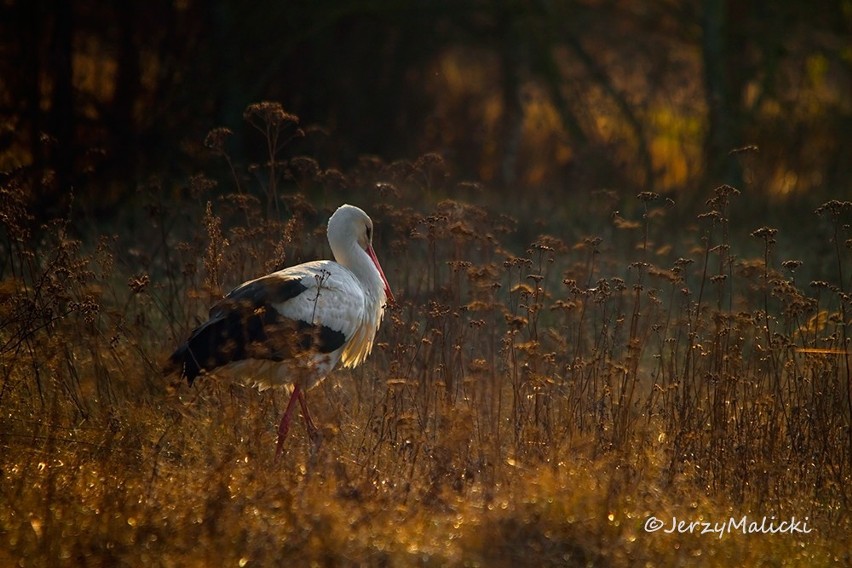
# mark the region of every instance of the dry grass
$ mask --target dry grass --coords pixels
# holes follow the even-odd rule
[[[280,131],[267,128],[276,108],[255,107],[250,120],[270,138],[270,161],[255,168],[266,181],[258,190],[227,160],[235,192],[216,198],[214,181],[194,176],[178,209],[166,207],[168,191],[155,181],[138,196],[145,219],[131,218],[137,228],[110,237],[62,221],[30,231],[26,189],[10,181],[2,190],[3,239],[0,416],[0,561],[5,565],[436,565],[829,565],[849,562],[851,446],[849,203],[829,202],[807,218],[824,229],[825,242],[788,259],[775,241],[785,234],[763,226],[733,227],[730,218],[739,196],[734,188],[718,188],[684,237],[672,237],[673,204],[649,192],[613,208],[606,194],[591,198],[567,226],[597,225],[603,237],[560,233],[519,244],[530,227],[554,228],[552,220],[519,211],[515,219],[467,203],[490,201],[481,187],[454,184],[437,155],[389,165],[371,157],[345,175],[304,158],[278,162]],[[162,378],[158,364],[220,293],[254,274],[327,254],[323,224],[332,208],[345,200],[364,206],[378,224],[377,249],[400,302],[387,316],[375,354],[359,370],[338,372],[308,395],[325,442],[313,453],[302,428],[293,429],[283,460],[274,461],[275,429],[286,393],[260,392],[212,375],[191,388]],[[808,519],[809,534],[668,534],[643,530],[651,514],[664,520]],[[223,157],[227,132],[220,131],[207,142]],[[279,193],[285,182],[316,198]],[[801,278],[807,270],[829,276],[811,283]],[[445,193],[465,196],[467,202],[439,199]],[[738,256],[758,246],[759,257]]]

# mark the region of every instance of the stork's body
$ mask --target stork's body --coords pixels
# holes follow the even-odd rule
[[[332,215],[328,225],[328,239],[336,261],[313,261],[285,269],[244,283],[236,288],[210,310],[209,321],[201,325],[171,356],[168,370],[179,370],[190,384],[203,372],[221,368],[253,382],[261,388],[289,384],[294,385],[291,398],[279,427],[278,454],[288,430],[295,400],[299,400],[310,435],[315,440],[316,431],[305,404],[304,392],[317,384],[340,362],[346,367],[358,366],[369,355],[387,302],[393,296],[372,247],[372,221],[360,208],[344,204]]]

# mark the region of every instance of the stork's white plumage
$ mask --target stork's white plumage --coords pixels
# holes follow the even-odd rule
[[[329,219],[327,232],[329,243],[336,261],[320,260],[297,265],[244,283],[233,290],[210,310],[209,321],[201,325],[171,356],[166,371],[178,371],[192,384],[196,377],[206,371],[221,369],[253,381],[260,388],[288,384],[294,385],[291,397],[280,424],[277,451],[280,455],[295,401],[299,401],[311,439],[316,441],[317,430],[308,412],[303,392],[319,383],[340,362],[346,367],[354,367],[363,362],[370,353],[388,300],[393,300],[392,293],[372,247],[372,221],[364,211],[355,206],[343,205]]]

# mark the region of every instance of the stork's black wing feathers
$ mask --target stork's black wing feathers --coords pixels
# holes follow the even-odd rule
[[[302,278],[295,278],[285,279],[275,275],[270,275],[252,281],[236,288],[227,294],[224,299],[210,309],[210,317],[212,318],[231,307],[236,302],[257,308],[272,303],[282,303],[294,299],[309,288],[302,283]]]
[[[275,361],[283,361],[303,352],[311,350],[322,353],[329,353],[342,347],[346,339],[342,333],[325,326],[283,317],[273,306],[295,298],[307,289],[299,279],[286,280],[271,276],[253,281],[234,290],[210,310],[210,320],[194,330],[189,339],[172,354],[166,367],[166,372],[179,371],[191,385],[199,374],[230,363],[246,359],[265,359]]]

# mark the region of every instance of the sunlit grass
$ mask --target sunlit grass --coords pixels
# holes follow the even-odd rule
[[[529,204],[508,218],[483,188],[453,182],[439,156],[389,164],[370,158],[345,175],[305,159],[275,165],[316,198],[270,193],[240,179],[226,182],[243,193],[217,195],[214,184],[196,177],[179,210],[162,206],[162,189],[154,184],[140,193],[145,217],[138,234],[72,236],[86,230],[61,221],[33,232],[28,228],[24,193],[13,185],[3,188],[4,252],[8,252],[0,288],[2,374],[0,388],[0,561],[8,565],[497,565],[831,565],[849,561],[850,416],[848,203],[834,202],[801,214],[820,227],[822,245],[786,251],[776,241],[788,231],[730,222],[740,196],[733,188],[718,187],[683,238],[673,238],[676,205],[649,191],[621,203],[608,194],[594,194],[583,208],[558,208],[561,223]],[[345,200],[365,207],[377,224],[376,247],[399,301],[388,313],[376,349],[365,366],[337,373],[307,395],[325,441],[314,451],[302,429],[294,427],[282,460],[274,460],[276,426],[287,397],[284,391],[259,392],[217,373],[190,387],[160,375],[161,362],[219,294],[246,279],[287,264],[329,255],[322,228],[331,210]],[[810,533],[762,534],[645,531],[651,515],[666,523],[806,518]],[[450,192],[487,205],[429,198]],[[566,230],[525,239],[529,232],[560,227]],[[598,234],[572,234],[579,227],[598,227]]]

